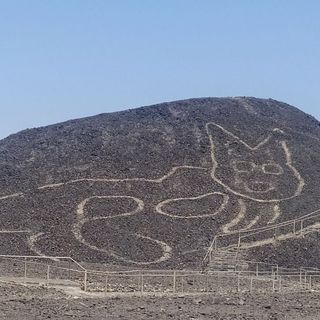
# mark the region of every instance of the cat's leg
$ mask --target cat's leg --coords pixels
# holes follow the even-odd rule
[[[246,201],[242,199],[238,199],[238,214],[229,222],[222,226],[222,231],[225,233],[231,233],[235,231],[241,231],[248,230],[255,226],[259,221],[261,216],[257,215],[256,215],[252,217],[249,213],[248,209],[248,205]]]
[[[267,224],[271,224],[276,223],[276,222],[280,216],[282,212],[281,213],[281,209],[279,203],[276,204],[272,205],[271,204],[270,213],[270,217],[268,221],[267,220]]]

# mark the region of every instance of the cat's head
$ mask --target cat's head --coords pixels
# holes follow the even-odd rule
[[[230,192],[236,195],[256,201],[261,202],[274,202],[292,198],[301,194],[304,186],[304,181],[298,170],[294,167],[292,155],[284,136],[284,132],[279,129],[274,129],[268,133],[264,139],[256,139],[259,141],[253,146],[216,123],[208,123],[206,127],[210,142],[212,165],[212,170],[211,174],[212,178]]]

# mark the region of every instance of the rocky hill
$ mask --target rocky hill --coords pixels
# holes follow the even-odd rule
[[[69,121],[41,128],[25,130],[0,141],[0,254],[30,254],[70,256],[78,260],[138,267],[187,267],[198,266],[215,234],[266,226],[303,216],[320,208],[320,124],[316,119],[287,104],[273,100],[240,97],[236,98],[208,98],[184,100]],[[279,258],[289,244],[284,241],[282,252],[279,248],[264,250],[274,258],[275,251]],[[318,246],[318,236],[313,234],[312,241],[303,241],[313,246]]]

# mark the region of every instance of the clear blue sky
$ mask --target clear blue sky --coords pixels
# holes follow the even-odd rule
[[[172,100],[205,96],[234,96],[243,95],[278,99],[297,106],[320,119],[320,1],[314,0],[152,0],[0,0],[0,138],[26,128],[44,125],[80,117]]]

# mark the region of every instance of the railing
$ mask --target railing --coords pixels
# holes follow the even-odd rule
[[[2,279],[19,281],[24,283],[31,282],[41,283],[47,285],[53,284],[70,285],[75,285],[81,287],[86,291],[86,270],[83,266],[73,259],[69,257],[29,256],[0,255],[0,276]]]
[[[214,292],[220,293],[241,292],[263,292],[309,290],[320,290],[320,269],[311,268],[289,269],[262,262],[245,261],[248,263],[248,270],[216,271],[202,272],[198,270],[153,270],[109,271],[103,271],[87,270],[80,264],[68,257],[7,256],[0,255],[0,280],[5,281],[15,281],[23,283],[37,283],[49,286],[75,286],[85,291],[102,293],[137,294],[198,294]]]
[[[242,230],[231,232],[227,234],[220,234],[216,235],[210,245],[202,262],[202,266],[207,266],[211,261],[213,252],[222,248],[229,249],[233,248],[236,249],[235,256],[236,261],[240,248],[248,248],[260,245],[271,243],[275,240],[284,240],[296,236],[301,236],[314,230],[314,228],[320,228],[320,209],[296,219],[289,220],[284,222],[264,227],[247,230]]]

